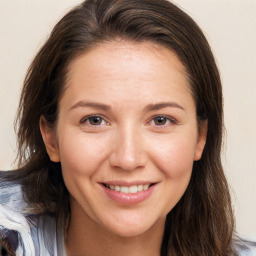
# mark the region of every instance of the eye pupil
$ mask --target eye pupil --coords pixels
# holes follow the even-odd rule
[[[89,119],[89,123],[92,125],[97,125],[101,124],[102,120],[102,118],[101,117],[93,116],[95,117],[90,117]]]
[[[166,122],[166,118],[164,117],[156,117],[154,120],[156,125],[164,125]]]

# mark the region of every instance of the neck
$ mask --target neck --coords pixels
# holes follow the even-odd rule
[[[125,256],[145,255],[150,256],[160,256],[161,245],[163,237],[165,218],[161,219],[148,230],[142,234],[134,237],[123,237],[113,233],[105,228],[103,225],[97,223],[83,212],[71,211],[71,215],[70,222],[65,235],[66,251],[68,256],[84,255],[85,256],[99,256],[103,255],[116,256],[120,255]]]

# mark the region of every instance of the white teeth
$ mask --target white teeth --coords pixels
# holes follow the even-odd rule
[[[138,191],[138,189],[136,185],[129,187],[129,193],[137,193]]]
[[[146,190],[149,188],[149,184],[145,185],[144,184],[143,189]]]
[[[114,186],[114,190],[116,191],[120,191],[121,190],[120,186]]]
[[[127,187],[121,186],[120,192],[127,193],[129,192],[129,188]]]
[[[143,185],[139,185],[138,187],[138,191],[143,191]]]
[[[151,184],[148,184],[144,185],[133,185],[129,187],[125,186],[106,185],[109,189],[124,193],[135,193],[145,190],[143,191],[148,190],[148,189],[150,185]]]

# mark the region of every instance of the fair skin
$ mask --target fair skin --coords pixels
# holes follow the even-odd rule
[[[196,116],[196,111],[185,69],[175,54],[166,48],[150,43],[111,42],[105,43],[78,57],[71,63],[65,91],[59,103],[59,114],[56,129],[48,127],[42,116],[40,123],[41,131],[50,159],[55,162],[61,162],[64,180],[71,197],[71,220],[66,232],[66,249],[68,255],[130,255],[160,255],[160,250],[166,215],[178,202],[187,188],[191,175],[193,162],[200,159],[205,143],[207,124],[203,124],[202,128],[199,132]]]

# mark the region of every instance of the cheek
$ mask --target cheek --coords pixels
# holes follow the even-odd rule
[[[165,139],[161,141],[160,146],[156,147],[152,150],[151,158],[155,165],[168,177],[174,179],[178,179],[184,176],[190,175],[193,166],[195,150],[195,140],[184,137],[178,137],[174,137]],[[154,143],[150,144],[153,145]],[[159,146],[159,140],[158,143]]]
[[[85,133],[77,133],[79,134],[66,135],[59,139],[60,159],[62,167],[63,173],[68,173],[71,175],[83,175],[85,174],[89,176],[94,174],[97,170],[101,164],[107,157],[107,151],[108,145],[106,137],[96,137],[95,134],[85,136]]]

